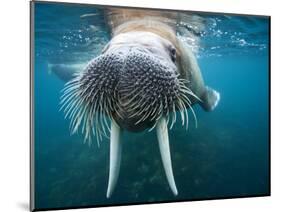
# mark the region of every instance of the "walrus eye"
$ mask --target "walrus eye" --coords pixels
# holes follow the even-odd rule
[[[176,50],[173,46],[170,50],[171,59],[174,63],[176,60]]]

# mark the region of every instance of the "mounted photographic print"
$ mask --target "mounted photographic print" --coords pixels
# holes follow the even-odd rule
[[[48,210],[170,202],[246,197],[266,196],[270,195],[270,16],[170,10],[108,6],[100,5],[31,1],[31,190],[31,210]]]

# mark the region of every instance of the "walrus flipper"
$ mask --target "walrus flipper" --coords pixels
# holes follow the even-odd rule
[[[75,74],[84,70],[87,64],[85,63],[70,64],[58,63],[56,64],[50,63],[47,64],[48,69],[48,73],[50,74],[54,73],[59,79],[65,82],[67,82],[74,78],[76,76]]]
[[[206,86],[205,89],[205,91],[201,98],[202,102],[200,102],[200,104],[203,108],[203,109],[207,111],[211,111],[215,109],[218,104],[218,103],[220,99],[220,93],[215,90],[211,88]]]

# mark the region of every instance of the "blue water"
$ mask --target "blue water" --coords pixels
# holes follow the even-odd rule
[[[264,17],[255,17],[216,15],[199,15],[206,22],[206,28],[199,32],[200,43],[193,47],[206,83],[220,92],[221,100],[215,111],[209,113],[202,110],[199,106],[195,106],[199,128],[195,128],[193,119],[187,132],[179,123],[169,132],[171,153],[174,174],[179,193],[175,198],[168,185],[162,165],[155,132],[131,133],[126,132],[122,139],[124,144],[120,174],[116,188],[111,198],[106,198],[109,163],[109,141],[105,138],[98,149],[95,140],[91,146],[83,143],[83,138],[81,134],[69,135],[69,120],[65,120],[63,112],[59,111],[59,101],[64,82],[48,70],[48,63],[61,64],[84,63],[96,56],[109,39],[109,31],[103,18],[103,10],[91,6],[39,3],[35,4],[35,68],[34,72],[35,98],[35,208],[54,208],[155,202],[263,195],[269,195],[269,152],[268,103],[269,99],[268,90],[269,61],[268,54],[269,42],[268,31],[269,19]],[[84,18],[84,14],[95,14]],[[185,34],[179,34],[183,39]]]

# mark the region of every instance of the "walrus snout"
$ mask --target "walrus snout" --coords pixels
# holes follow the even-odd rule
[[[125,53],[122,50],[114,53],[109,53],[102,55],[95,59],[89,64],[80,80],[81,84],[80,89],[84,91],[89,97],[90,102],[97,102],[104,106],[99,110],[113,119],[123,128],[132,131],[140,131],[153,126],[156,121],[162,116],[167,116],[170,111],[177,110],[180,106],[177,101],[180,97],[181,84],[175,69],[172,69],[166,61],[159,59],[152,55],[138,50],[132,50]]]
[[[91,134],[106,135],[107,129],[107,119],[115,120],[121,128],[133,131],[140,131],[149,128],[153,128],[158,120],[162,117],[167,117],[169,123],[169,116],[172,115],[171,128],[175,121],[176,111],[181,111],[182,120],[187,119],[187,115],[182,114],[192,105],[188,97],[193,94],[186,85],[186,81],[180,78],[176,69],[171,66],[168,62],[149,53],[132,49],[129,52],[119,51],[105,53],[93,59],[86,67],[83,72],[81,72],[72,80],[66,84],[62,98],[62,106],[66,115],[71,121],[70,126],[73,133],[77,132],[80,125],[82,125],[82,131],[85,135],[85,139],[91,139]]]
[[[120,107],[119,107],[122,117],[116,116],[115,119],[120,126],[131,131],[140,131],[153,126],[155,122],[163,115],[167,115],[169,110],[173,110],[173,106],[180,93],[180,82],[176,70],[173,68],[164,60],[159,59],[152,55],[141,51],[130,51],[124,58],[122,71],[121,69],[117,88],[119,96]]]

